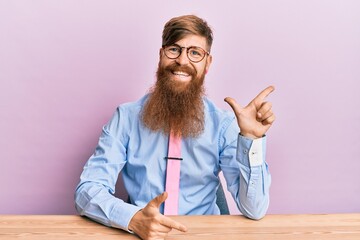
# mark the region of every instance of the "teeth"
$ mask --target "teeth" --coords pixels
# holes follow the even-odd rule
[[[174,74],[177,75],[185,76],[189,76],[190,75],[184,72],[179,71],[175,71]]]

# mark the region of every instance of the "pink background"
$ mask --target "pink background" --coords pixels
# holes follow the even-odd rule
[[[269,98],[273,103],[278,120],[268,133],[268,160],[272,175],[271,200],[269,213],[323,213],[360,212],[360,94],[360,0],[257,1],[185,1],[7,1],[1,0],[0,5],[0,140],[0,214],[74,214],[73,194],[83,166],[95,148],[102,127],[110,117],[118,104],[139,99],[153,83],[158,60],[158,53],[161,43],[161,33],[164,23],[174,16],[193,13],[205,18],[214,29],[215,38],[212,51],[214,61],[206,80],[208,96],[221,107],[229,109],[223,101],[224,96],[232,96],[245,105],[261,90],[272,83],[277,89]],[[120,183],[117,195],[124,196]],[[231,213],[237,213],[232,204]]]

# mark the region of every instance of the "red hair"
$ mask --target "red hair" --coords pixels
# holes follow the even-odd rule
[[[211,29],[206,21],[194,15],[185,15],[170,19],[165,25],[163,30],[162,41],[162,45],[165,46],[171,45],[180,40],[186,36],[192,34],[201,36],[205,38],[207,42],[208,51],[210,51],[213,40],[213,34]]]

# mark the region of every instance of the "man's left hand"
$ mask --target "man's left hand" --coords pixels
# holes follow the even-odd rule
[[[266,102],[265,99],[269,94],[275,90],[274,86],[269,86],[261,92],[245,107],[241,107],[233,98],[227,97],[224,99],[231,107],[235,113],[240,130],[241,134],[246,137],[254,139],[263,137],[264,135],[271,126],[275,120],[275,116],[271,110],[272,106],[271,102]]]

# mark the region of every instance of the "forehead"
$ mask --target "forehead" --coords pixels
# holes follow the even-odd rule
[[[198,35],[188,35],[176,42],[174,42],[182,47],[188,47],[193,46],[200,47],[204,49],[207,49],[206,38]]]

